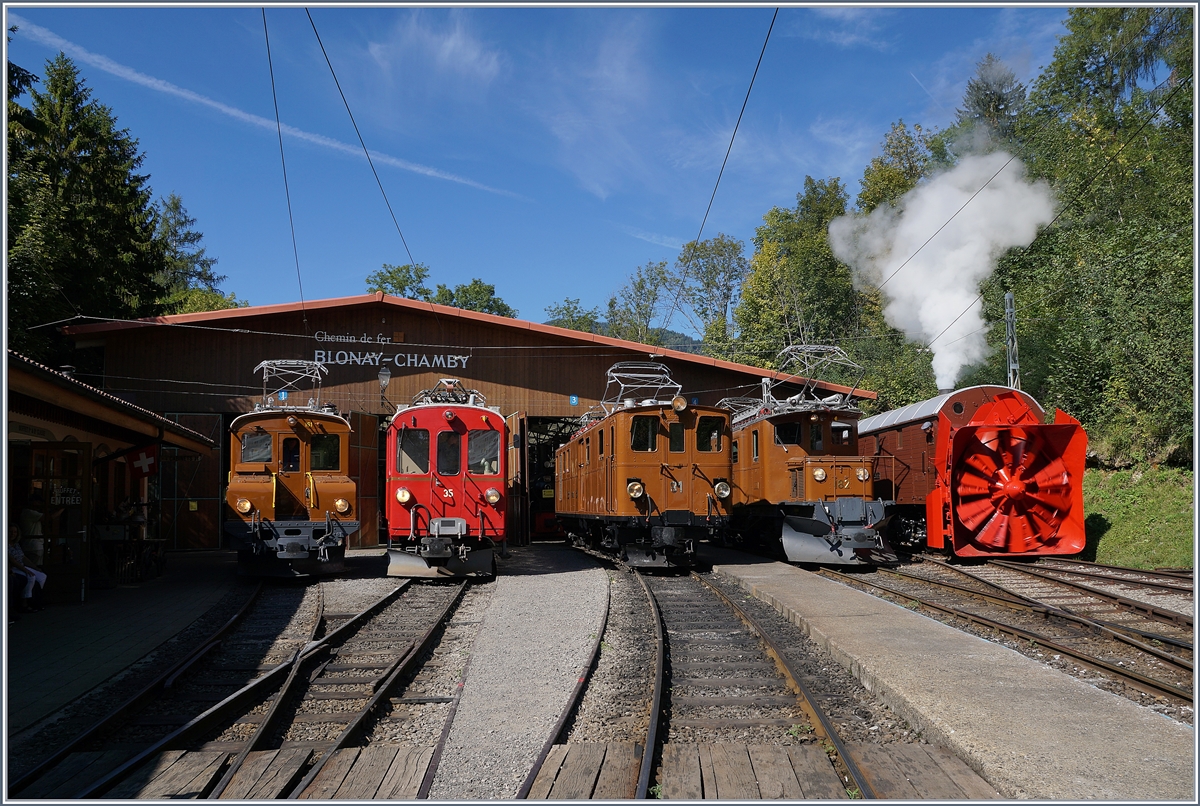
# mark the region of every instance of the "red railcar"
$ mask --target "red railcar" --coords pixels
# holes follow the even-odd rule
[[[896,501],[889,534],[894,544],[915,546],[921,543],[964,557],[1008,555],[1068,555],[1080,552],[1085,545],[1082,487],[1087,438],[1079,422],[1059,409],[1049,424],[1041,406],[1027,393],[1001,386],[977,386],[942,394],[929,400],[861,420],[858,427],[860,454],[894,458],[876,465],[875,495]]]
[[[489,408],[480,392],[464,389],[456,379],[442,379],[434,388],[417,394],[412,404],[397,411],[389,427],[387,442],[387,501],[389,577],[489,576],[495,574],[495,553],[504,547],[506,504],[506,425],[497,408]]]

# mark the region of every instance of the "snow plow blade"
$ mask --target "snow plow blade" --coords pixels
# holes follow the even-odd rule
[[[449,578],[471,576],[491,576],[495,575],[494,552],[489,550],[470,552],[464,561],[456,557],[441,559],[438,564],[433,564],[415,554],[398,549],[389,549],[387,576],[392,577],[419,578]]]

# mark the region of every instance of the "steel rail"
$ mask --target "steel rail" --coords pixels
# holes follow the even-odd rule
[[[1029,611],[1046,617],[1052,616],[1077,623],[1143,651],[1177,667],[1193,671],[1193,662],[1138,640],[1136,638],[1146,638],[1193,650],[1193,645],[1189,642],[1112,622],[1079,615],[1066,608],[1048,604],[1039,600],[1011,591],[993,582],[974,577],[977,581],[985,583],[999,591],[1007,591],[1006,596],[996,597],[979,591],[942,580],[931,579],[907,572],[891,569],[879,569],[882,572],[928,585],[940,587],[970,595],[1009,609]]]
[[[296,652],[287,678],[276,695],[258,727],[216,785],[205,797],[212,799],[218,799],[241,768],[251,752],[257,750],[274,729],[281,707],[286,700],[293,687],[302,664],[305,649],[314,642],[325,617],[323,587],[318,583],[318,592],[317,617],[314,621],[307,640]]]
[[[1194,592],[1194,587],[1157,581],[1150,579],[1131,579],[1108,574],[1038,564],[1032,567],[1045,573],[1057,573],[1138,587],[1164,590],[1190,594]],[[1139,573],[1131,570],[1126,573]]]
[[[541,769],[553,746],[557,743],[568,720],[580,702],[592,669],[598,657],[606,628],[611,605],[611,581],[606,586],[606,599],[600,625],[594,642],[585,662],[582,666],[571,694],[532,767],[516,794],[514,799],[526,799]]]
[[[1193,617],[1173,611],[1155,607],[1146,603],[1079,583],[1055,577],[1050,573],[1007,561],[989,560],[988,564],[1056,582],[1107,600],[1155,619],[1185,624],[1190,627],[1194,626]]]
[[[292,661],[284,661],[228,697],[214,705],[182,726],[144,749],[112,771],[81,790],[72,798],[81,799],[98,797],[124,779],[145,762],[171,745],[185,743],[212,729],[232,712],[242,708],[259,696],[269,683],[274,683],[293,667]],[[404,582],[359,613],[349,619],[335,631],[305,648],[301,661],[326,648],[382,607],[393,601],[408,584]]]
[[[1071,657],[1083,664],[1109,673],[1148,693],[1169,695],[1191,703],[1193,699],[1193,694],[1172,684],[1154,679],[1081,652],[1040,634],[952,607],[916,597],[911,594],[825,568],[822,573],[851,584],[855,583],[870,587],[924,606],[1015,637],[1025,639]]]
[[[767,654],[773,659],[791,688],[800,695],[799,705],[808,715],[816,736],[826,740],[832,744],[863,799],[879,799],[878,795],[844,746],[835,726],[828,716],[816,703],[816,699],[780,648],[761,626],[742,608],[721,590],[693,571],[691,576],[696,579],[732,609],[735,613],[767,648]]]
[[[643,751],[637,786],[634,799],[647,799],[649,782],[657,741],[662,705],[662,697],[664,685],[665,641],[662,616],[656,600],[640,571],[635,571],[636,575],[647,596],[656,633],[656,649],[655,680],[652,694],[646,744]]]
[[[290,793],[286,799],[298,799],[303,792],[315,779],[337,751],[346,747],[367,719],[390,693],[399,679],[414,666],[416,661],[431,644],[438,629],[442,626],[468,586],[470,580],[464,580],[449,601],[420,638],[409,645],[393,663],[386,675],[364,707],[357,712],[343,731],[326,750],[297,786]]]
[[[1189,569],[1137,569],[1063,557],[1043,557],[1042,562],[1057,562],[1081,565],[1093,568],[1124,572],[1143,574],[1167,579],[1186,580],[1193,580],[1193,571]]]
[[[14,794],[27,787],[62,760],[111,727],[119,720],[143,706],[163,689],[169,687],[177,677],[213,648],[219,644],[222,637],[240,622],[260,595],[264,584],[260,581],[240,609],[235,614],[184,657],[154,679],[141,690],[16,780],[9,784],[9,794]]]

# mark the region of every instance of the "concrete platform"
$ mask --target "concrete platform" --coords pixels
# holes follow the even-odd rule
[[[43,612],[25,614],[18,622],[7,626],[5,636],[6,736],[12,737],[118,673],[185,628],[223,598],[236,581],[236,553],[231,551],[170,552],[163,576],[135,584],[88,592],[84,603],[48,606]]]
[[[1006,797],[1027,799],[1172,800],[1195,802],[1196,738],[1194,729],[1048,667],[1000,645],[966,634],[919,614],[796,567],[706,545],[701,553],[719,571],[739,581],[742,587],[802,628],[890,707],[931,740],[949,746]]]

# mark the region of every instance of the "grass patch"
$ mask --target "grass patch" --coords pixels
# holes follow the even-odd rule
[[[1083,485],[1087,545],[1080,558],[1101,563],[1148,569],[1159,567],[1194,567],[1193,523],[1194,501],[1193,474],[1191,470],[1164,467],[1114,471],[1086,470]]]

